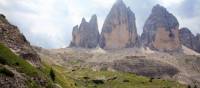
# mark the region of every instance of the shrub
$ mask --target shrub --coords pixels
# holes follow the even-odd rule
[[[1,55],[0,58],[0,63],[4,65],[7,63],[5,57],[4,59]]]
[[[2,74],[10,77],[14,77],[14,73],[9,70],[5,68],[0,68],[0,74]]]
[[[187,88],[191,88],[191,86],[189,84]]]
[[[104,84],[104,81],[102,80],[93,80],[92,79],[93,83],[98,84]]]
[[[50,73],[49,74],[52,80],[55,81],[55,74],[53,69],[51,67]]]
[[[153,82],[154,78],[150,78],[149,82]]]

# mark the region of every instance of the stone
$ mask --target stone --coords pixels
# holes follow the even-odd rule
[[[0,14],[0,43],[2,43],[8,47],[17,54],[26,60],[32,63],[33,65],[38,66],[39,66],[41,60],[40,59],[39,55],[35,52],[30,44],[22,33],[20,33],[20,30],[15,26],[9,23],[6,18],[3,14]]]
[[[144,26],[143,31],[141,38],[142,43],[144,47],[148,47],[153,50],[161,51],[165,52],[180,51],[181,49],[181,43],[179,37],[179,24],[175,16],[167,11],[167,9],[159,5],[155,5],[157,6],[154,6],[150,15],[146,21]]]
[[[96,48],[98,46],[99,40],[99,36],[100,36],[98,28],[97,20],[97,16],[95,15],[94,14],[89,22],[86,22],[85,18],[83,18],[81,23],[79,27],[78,25],[73,28],[73,32],[72,33],[73,39],[70,45],[70,47],[74,47],[89,48]]]
[[[106,49],[115,49],[128,48],[136,46],[138,42],[138,38],[136,26],[135,19],[135,15],[128,6],[127,8],[125,4],[122,0],[117,0],[117,1],[113,6],[111,9],[111,10],[105,20],[104,25],[103,25],[100,39],[100,43],[99,44],[101,48]]]

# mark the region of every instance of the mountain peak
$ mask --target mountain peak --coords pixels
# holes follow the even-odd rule
[[[188,28],[184,27],[185,28],[181,28],[180,31],[182,31],[186,33],[191,33],[191,32]]]
[[[90,22],[86,22],[85,18],[83,18],[81,23],[79,27],[77,26],[74,27],[73,30],[72,34],[73,38],[69,47],[74,47],[89,48],[96,48],[98,44],[99,40],[99,33],[98,29],[97,16],[95,15],[94,14],[91,18]]]
[[[86,22],[86,19],[83,17],[81,22],[84,23]]]
[[[124,0],[117,0],[115,4],[113,6],[106,18],[103,25],[100,39],[100,43],[99,44],[101,48],[108,49],[120,49],[124,48],[137,47],[138,42],[137,27],[136,29],[135,16],[133,12],[132,12],[130,8],[127,7],[123,1]]]
[[[93,14],[90,20],[90,23],[96,23],[97,21],[97,17],[95,13],[94,16]]]
[[[152,13],[155,14],[163,14],[168,13],[167,9],[164,7],[158,4],[154,6],[152,10]]]
[[[126,7],[126,6],[123,0],[117,0],[114,5],[113,7]]]

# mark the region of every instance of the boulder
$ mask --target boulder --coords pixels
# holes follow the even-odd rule
[[[73,32],[72,33],[73,39],[70,45],[70,47],[74,47],[89,48],[96,48],[98,46],[99,40],[99,35],[100,37],[99,33],[97,21],[97,16],[95,15],[94,14],[89,22],[86,22],[85,18],[83,18],[81,23],[79,27],[78,25],[73,28]]]
[[[138,45],[138,37],[136,27],[135,19],[135,15],[128,6],[127,8],[125,4],[122,0],[117,0],[117,1],[113,6],[111,9],[111,10],[106,18],[103,26],[102,29],[100,40],[100,44],[99,44],[101,48],[108,49],[115,49],[128,48],[133,47]]]
[[[175,16],[168,12],[167,9],[159,5],[155,5],[157,6],[154,6],[150,15],[146,21],[144,26],[143,31],[141,38],[142,44],[146,47],[148,47],[153,50],[168,52],[175,51],[180,51],[181,47],[181,45],[179,37],[179,24]]]

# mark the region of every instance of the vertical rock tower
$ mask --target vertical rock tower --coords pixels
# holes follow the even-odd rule
[[[166,10],[167,9],[159,5],[155,5],[157,6],[154,6],[151,13],[149,17],[146,21],[144,26],[143,31],[141,38],[143,45],[149,47],[150,49],[167,52],[174,51],[179,51],[181,49],[181,45],[179,37],[179,24],[175,16],[174,16]]]
[[[117,1],[113,6],[111,9],[111,10],[106,18],[105,22],[104,22],[101,34],[100,40],[100,44],[99,44],[101,48],[108,49],[115,49],[128,48],[133,47],[137,45],[138,39],[137,31],[135,21],[135,15],[131,10],[131,9],[126,7],[125,3],[121,0],[117,0]]]
[[[73,32],[72,33],[73,39],[70,45],[70,47],[74,47],[89,48],[96,48],[99,42],[99,36],[100,36],[98,28],[97,20],[97,16],[95,15],[94,14],[89,22],[86,22],[85,18],[83,18],[81,23],[79,27],[78,26],[78,25],[73,28]]]

